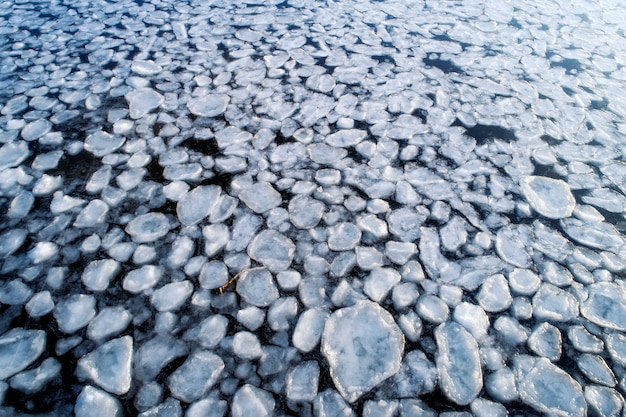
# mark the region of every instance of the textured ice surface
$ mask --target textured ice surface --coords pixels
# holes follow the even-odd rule
[[[74,410],[76,417],[119,417],[123,416],[123,407],[119,400],[113,396],[103,391],[88,385],[82,389],[77,399]]]
[[[225,111],[230,99],[228,96],[221,94],[209,94],[199,97],[195,97],[188,101],[187,107],[192,114],[203,117],[214,117],[220,115]]]
[[[596,283],[588,287],[589,291],[589,297],[581,304],[580,311],[583,316],[592,322],[604,327],[622,331],[626,331],[626,291],[623,286],[613,283]]]
[[[371,302],[363,301],[354,306],[338,310],[330,316],[325,325],[322,337],[322,352],[329,363],[333,380],[341,395],[349,402],[353,402],[386,379],[399,371],[404,345],[404,337],[391,316],[377,304]]]
[[[268,392],[262,389],[246,384],[237,390],[233,398],[233,402],[231,406],[231,415],[234,417],[243,417],[253,415],[261,417],[268,417],[272,415],[275,407],[275,402],[273,396]]]

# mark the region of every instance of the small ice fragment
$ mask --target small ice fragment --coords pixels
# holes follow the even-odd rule
[[[267,307],[279,298],[279,293],[271,273],[266,269],[252,269],[245,272],[238,278],[236,288],[237,293],[248,303],[258,307]]]
[[[361,239],[361,232],[359,228],[352,223],[344,222],[331,227],[329,231],[328,244],[329,249],[336,251],[345,251],[354,249]]]
[[[58,245],[52,242],[38,242],[33,249],[28,252],[28,256],[32,261],[36,265],[56,257],[59,251]]]
[[[264,265],[273,272],[279,272],[288,268],[291,264],[295,251],[295,244],[289,239],[283,235],[273,230],[264,230],[254,237],[248,246],[247,253],[251,258]]]
[[[221,191],[219,186],[210,185],[212,186],[198,186],[180,197],[176,209],[178,218],[184,226],[189,226],[198,223],[210,215],[218,205]]]
[[[25,307],[26,310],[30,317],[34,318],[38,318],[43,316],[49,313],[53,310],[55,305],[53,300],[49,291],[43,291],[34,295],[28,302]]]
[[[161,278],[163,272],[162,268],[154,265],[145,265],[139,269],[131,271],[125,277],[122,285],[125,290],[131,293],[136,294],[149,289],[155,286]]]
[[[315,361],[305,361],[294,368],[287,374],[286,381],[286,394],[288,399],[292,401],[301,402],[305,401],[309,402],[314,400],[317,394],[320,374],[320,369],[318,363]]]
[[[582,315],[589,320],[594,323],[604,327],[621,331],[626,331],[626,291],[622,286],[615,283],[603,282],[599,282],[589,286],[589,297],[581,303],[580,310]]]
[[[15,389],[27,394],[34,394],[43,390],[48,383],[59,375],[62,367],[60,362],[54,358],[46,358],[39,367],[28,371],[21,372],[13,377],[10,382],[11,388]]]
[[[240,358],[246,360],[252,360],[260,358],[263,353],[261,345],[256,335],[250,332],[244,331],[240,331],[233,336],[233,352]]]

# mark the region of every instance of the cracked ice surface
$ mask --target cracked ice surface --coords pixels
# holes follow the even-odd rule
[[[309,0],[223,2],[189,1],[41,2],[26,0],[0,5],[0,415],[153,416],[257,416],[572,415],[623,416],[626,391],[626,219],[626,92],[625,12],[619,1],[425,2],[344,0],[328,3]]]

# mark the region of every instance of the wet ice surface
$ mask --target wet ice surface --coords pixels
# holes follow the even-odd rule
[[[25,1],[0,5],[0,401],[1,415],[152,416],[385,416],[622,415],[626,388],[626,228],[625,15],[618,2],[558,2],[488,3],[342,1],[329,4],[304,0],[256,2],[80,2],[69,6]]]

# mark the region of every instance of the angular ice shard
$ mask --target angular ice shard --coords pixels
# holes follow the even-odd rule
[[[211,185],[209,186],[199,186],[186,193],[179,199],[176,210],[179,221],[185,226],[193,225],[201,221],[211,214],[218,204],[221,191],[220,186]]]
[[[520,185],[523,195],[535,211],[544,216],[553,219],[559,219],[569,217],[575,209],[576,202],[567,183],[562,180],[539,176],[530,176],[520,180]]]
[[[44,351],[46,344],[46,333],[41,330],[27,330],[20,328],[14,328],[0,336],[0,380],[4,380],[26,368],[38,358]]]
[[[322,338],[322,351],[330,366],[331,376],[336,387],[343,397],[349,402],[353,402],[399,371],[404,347],[404,336],[389,313],[377,304],[369,301],[361,301],[354,306],[337,310],[329,318],[326,322]]]
[[[395,269],[389,268],[374,268],[366,279],[364,284],[363,291],[371,300],[380,303],[388,294],[393,287],[400,282],[401,276]]]
[[[203,117],[215,117],[224,113],[230,100],[230,97],[224,94],[207,94],[207,95],[190,99],[187,103],[187,107],[193,115]]]
[[[262,389],[246,384],[237,391],[234,396],[232,401],[231,412],[231,417],[247,417],[251,416],[260,417],[269,417],[273,415],[275,405],[275,401],[272,394]]]
[[[153,110],[156,109],[164,103],[165,99],[161,94],[150,88],[140,88],[126,94],[125,97],[129,104],[130,116],[133,119],[139,119],[145,116]]]
[[[85,140],[84,148],[93,154],[98,157],[102,157],[116,151],[118,149],[124,144],[125,138],[118,135],[112,135],[104,131],[96,131],[88,136]]]
[[[111,393],[119,395],[125,394],[129,391],[131,384],[131,364],[133,353],[133,340],[131,336],[124,336],[124,337],[112,340],[102,345],[92,352],[81,358],[78,362],[76,373],[79,378],[88,379],[92,381],[97,385]]]
[[[254,237],[248,246],[247,251],[248,255],[256,261],[264,265],[273,272],[279,272],[288,268],[291,264],[295,251],[295,245],[290,239],[279,233],[273,230],[264,230]]]
[[[588,286],[589,296],[580,306],[580,310],[583,316],[592,322],[600,326],[621,331],[626,331],[626,291],[624,287],[615,283],[604,282],[600,282]]]
[[[445,395],[452,401],[461,405],[466,405],[473,401],[481,391],[483,384],[480,356],[477,343],[470,333],[459,324],[452,321],[439,326],[435,331],[435,337],[438,349],[436,357],[436,361],[439,377],[439,383]]]
[[[152,242],[166,235],[170,229],[170,223],[166,216],[161,213],[153,212],[138,216],[129,222],[125,229],[128,234],[132,237],[135,242],[142,243]]]
[[[124,413],[121,403],[113,396],[103,391],[91,386],[85,386],[77,398],[74,410],[76,417],[123,417]]]
[[[0,235],[0,259],[6,258],[13,254],[17,250],[22,246],[26,239],[28,235],[28,231],[26,229],[22,229],[14,228],[16,229],[11,229]]]
[[[526,355],[518,355],[514,360],[514,366],[515,376],[521,400],[537,410],[550,415],[566,417],[583,417],[587,415],[587,407],[581,386],[567,373],[553,364],[547,358],[537,358]]]
[[[271,184],[264,182],[260,182],[251,185],[243,190],[239,195],[239,198],[251,209],[257,213],[264,213],[275,207],[278,207],[282,201],[281,195],[273,188]]]
[[[168,386],[174,397],[186,402],[192,402],[204,396],[207,391],[217,382],[225,365],[221,358],[213,353],[208,351],[198,351],[191,355],[177,370],[172,373],[168,379]]]

